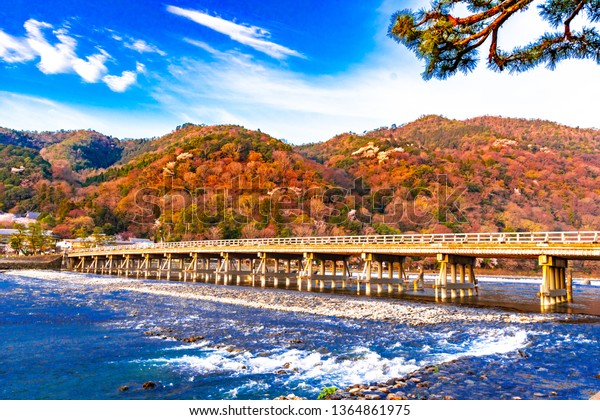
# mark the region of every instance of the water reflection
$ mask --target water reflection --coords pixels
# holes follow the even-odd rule
[[[450,298],[443,300],[435,297],[433,286],[434,277],[429,274],[426,278],[425,288],[417,291],[412,290],[413,278],[409,278],[411,287],[405,287],[403,293],[398,293],[397,289],[388,292],[386,288],[379,294],[375,287],[368,297],[383,299],[394,299],[425,302],[434,302],[438,304],[455,304],[476,307],[488,307],[521,312],[546,313],[583,314],[600,316],[600,282],[594,281],[588,285],[581,281],[575,282],[573,286],[573,302],[542,308],[537,294],[542,279],[525,278],[521,279],[478,276],[479,284],[479,296]],[[322,289],[313,287],[310,293],[320,293],[340,295],[366,296],[364,286],[358,290],[355,286],[347,289],[326,287]],[[287,290],[299,290],[296,286],[287,286],[279,284],[277,288]]]

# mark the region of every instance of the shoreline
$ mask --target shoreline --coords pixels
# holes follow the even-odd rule
[[[333,400],[452,400],[462,399],[454,396],[452,392],[447,391],[447,385],[453,385],[460,383],[471,391],[475,398],[479,388],[495,388],[497,395],[496,400],[565,400],[565,395],[558,389],[547,392],[536,392],[532,390],[522,390],[517,391],[493,387],[493,372],[474,372],[469,363],[469,358],[459,358],[454,360],[434,365],[424,366],[400,378],[391,378],[385,382],[365,384],[355,384],[336,391],[324,399]],[[523,362],[530,356],[524,351],[519,349],[513,353],[510,357]],[[597,387],[595,391],[589,391],[589,400],[600,400],[600,392]],[[487,377],[492,376],[491,380]]]

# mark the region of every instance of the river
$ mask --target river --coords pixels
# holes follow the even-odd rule
[[[323,387],[376,383],[405,376],[423,367],[460,361],[476,380],[451,380],[438,392],[459,399],[501,399],[522,398],[587,399],[600,390],[600,319],[598,310],[600,286],[575,284],[575,313],[535,314],[535,282],[517,282],[498,279],[481,283],[483,306],[446,304],[389,298],[375,298],[244,287],[128,279],[72,273],[28,270],[0,273],[0,399],[268,399],[290,394],[314,400]],[[505,293],[505,303],[498,297]]]

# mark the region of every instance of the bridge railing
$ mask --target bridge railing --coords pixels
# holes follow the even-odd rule
[[[100,246],[70,251],[74,252],[88,252],[93,253],[103,251],[149,249],[199,249],[207,247],[233,247],[287,245],[352,245],[387,244],[391,245],[448,244],[500,244],[504,243],[517,244],[586,244],[597,243],[600,239],[600,231],[570,232],[518,232],[474,233],[446,234],[412,234],[390,235],[344,236],[310,237],[270,238],[189,241],[179,242],[166,242],[113,246]]]

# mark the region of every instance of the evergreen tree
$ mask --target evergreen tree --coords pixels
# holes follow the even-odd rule
[[[29,253],[36,254],[42,253],[47,251],[51,248],[52,242],[52,238],[46,235],[40,223],[36,222],[29,225],[27,232],[27,239]]]
[[[16,224],[17,233],[13,234],[10,239],[11,248],[15,250],[18,253],[27,255],[43,253],[52,249],[53,243],[53,238],[45,233],[40,223],[36,222],[31,224],[27,227],[20,224]]]
[[[14,228],[18,231],[10,237],[9,242],[12,249],[19,254],[26,254],[26,250],[27,236],[26,230],[27,230],[25,226],[21,224],[15,224]]]
[[[527,10],[534,0],[433,0],[430,9],[417,11],[409,10],[402,10],[394,14],[388,33],[390,37],[403,44],[426,62],[425,70],[422,75],[426,79],[435,78],[444,79],[460,71],[466,74],[476,67],[478,59],[478,49],[489,39],[488,67],[497,71],[507,69],[511,72],[522,72],[544,63],[550,69],[554,69],[557,63],[566,59],[591,59],[600,65],[600,35],[596,27],[600,17],[600,0],[544,0],[538,7],[540,16],[553,27],[556,31],[542,34],[536,41],[508,52],[501,50],[499,46],[499,33],[503,25],[516,13]],[[466,16],[459,16],[455,11],[455,6],[466,6],[470,14]],[[576,18],[581,30],[573,29],[572,24]]]

